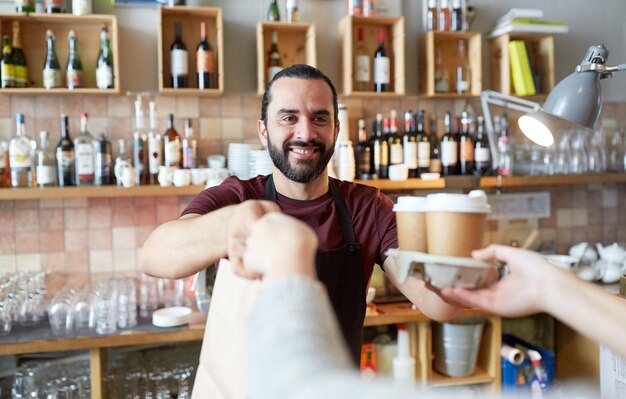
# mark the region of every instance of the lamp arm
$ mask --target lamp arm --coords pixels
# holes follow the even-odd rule
[[[492,166],[493,170],[497,169],[499,162],[499,156],[493,123],[489,107],[490,104],[499,106],[527,113],[540,111],[541,107],[539,103],[524,99],[489,90],[481,92],[480,98],[485,122],[485,126],[488,136],[492,161]]]

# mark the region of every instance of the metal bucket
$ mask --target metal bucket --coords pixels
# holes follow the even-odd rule
[[[484,325],[485,319],[478,317],[464,318],[458,319],[448,323],[433,323],[432,331],[434,358],[434,369],[440,373],[448,376],[455,377],[468,376],[474,373]]]

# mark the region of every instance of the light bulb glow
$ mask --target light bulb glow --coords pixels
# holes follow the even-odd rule
[[[554,143],[554,138],[551,131],[543,122],[531,115],[524,115],[519,118],[518,123],[521,130],[530,140],[539,145],[548,147]]]

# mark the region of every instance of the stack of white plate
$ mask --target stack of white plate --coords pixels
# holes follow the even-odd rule
[[[248,179],[250,175],[250,168],[249,168],[251,144],[241,143],[230,143],[228,147],[228,169],[231,175],[235,175],[242,179]]]
[[[188,323],[190,319],[192,312],[191,308],[185,307],[168,307],[154,311],[152,317],[152,321],[155,326],[162,327],[169,327],[180,326]]]
[[[272,166],[273,164],[267,149],[262,149],[258,150],[251,150],[249,154],[250,156],[250,177],[254,177],[258,175],[267,175],[272,173]]]

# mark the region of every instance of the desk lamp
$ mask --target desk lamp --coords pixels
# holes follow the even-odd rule
[[[518,124],[522,132],[532,141],[542,146],[548,146],[554,144],[554,133],[558,125],[564,121],[568,121],[579,127],[592,128],[601,112],[602,102],[600,79],[612,77],[616,71],[626,70],[626,63],[615,66],[606,66],[609,51],[602,45],[597,45],[589,47],[580,65],[576,67],[575,71],[558,83],[550,93],[542,107],[539,103],[515,97],[492,91],[484,91],[481,95],[481,101],[491,148],[493,164],[497,168],[497,153],[492,121],[489,109],[489,104],[498,105],[527,113],[518,119]]]

